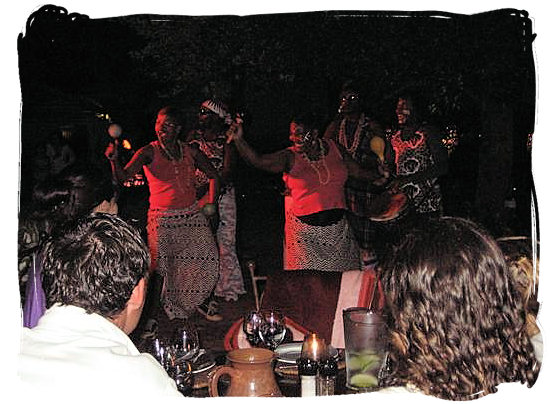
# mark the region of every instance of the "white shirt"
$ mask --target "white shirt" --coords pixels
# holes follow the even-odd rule
[[[97,314],[88,314],[80,307],[55,305],[44,314],[34,329],[23,328],[21,334],[21,348],[19,356],[18,371],[24,396],[30,393],[43,399],[54,398],[74,399],[80,396],[88,398],[108,398],[108,402],[112,402],[113,397],[136,398],[154,397],[158,398],[166,396],[184,398],[177,390],[174,382],[160,365],[151,355],[140,353],[126,334],[110,321]]]

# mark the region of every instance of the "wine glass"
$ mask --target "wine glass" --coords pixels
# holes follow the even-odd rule
[[[243,316],[243,331],[246,335],[247,339],[252,346],[257,346],[261,341],[260,334],[260,328],[264,321],[261,313],[254,310],[247,313]]]
[[[173,345],[166,341],[158,338],[152,340],[151,352],[152,354],[162,366],[166,369],[171,366],[175,364],[176,360],[176,351]]]
[[[269,349],[274,350],[279,346],[284,339],[286,332],[286,327],[283,314],[276,310],[266,310],[261,313],[263,318],[263,322],[260,327],[259,335],[262,341]]]
[[[172,337],[171,345],[175,348],[178,360],[187,360],[193,358],[199,350],[200,346],[198,333],[196,329],[192,324],[185,322],[184,324],[176,328]]]
[[[175,381],[178,391],[184,395],[189,396],[193,387],[193,377],[192,368],[191,364],[187,361],[184,360],[177,363],[167,367],[167,372],[170,377]]]

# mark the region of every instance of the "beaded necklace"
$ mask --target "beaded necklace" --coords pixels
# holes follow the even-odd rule
[[[180,191],[184,192],[188,192],[190,185],[191,177],[188,172],[187,175],[183,175],[183,179],[187,181],[186,183],[187,187],[183,187],[181,183],[180,172],[180,165],[184,167],[185,156],[181,142],[178,139],[177,143],[179,151],[180,157],[178,160],[168,150],[159,139],[159,144],[161,148],[169,158],[172,163],[174,170],[175,181]]]
[[[365,120],[365,115],[362,113],[357,123],[357,125],[353,135],[353,140],[350,147],[348,140],[348,138],[346,134],[346,130],[347,118],[344,118],[341,122],[339,130],[339,134],[338,139],[339,143],[343,145],[350,154],[354,155],[359,145],[360,137],[363,127]]]
[[[324,144],[324,143],[321,139],[317,139],[317,143],[320,151],[320,155],[318,160],[311,160],[307,154],[308,153],[301,153],[303,157],[310,165],[314,170],[318,177],[320,185],[325,185],[329,182],[331,177],[331,173],[326,163],[325,154],[326,150]],[[326,174],[326,179],[323,181],[321,173],[321,167],[323,167]]]

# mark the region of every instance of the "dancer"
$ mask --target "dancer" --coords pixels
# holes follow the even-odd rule
[[[372,169],[383,165],[385,161],[384,157],[385,145],[384,135],[380,126],[366,115],[362,108],[360,92],[354,83],[349,82],[344,85],[340,95],[340,102],[337,117],[327,128],[324,135],[325,139],[332,139],[341,145],[360,166],[366,169]],[[363,268],[373,268],[377,261],[377,255],[375,245],[377,234],[376,227],[369,217],[371,215],[376,196],[381,194],[383,189],[369,181],[365,181],[358,178],[348,178],[345,187],[346,205],[348,209],[347,216],[352,228],[356,239],[361,249],[362,262]]]
[[[418,107],[414,104],[412,96],[407,96],[398,97],[396,108],[397,125],[392,131],[390,140],[392,148],[394,169],[396,177],[392,183],[392,187],[404,191],[414,206],[415,213],[421,217],[437,216],[442,214],[442,197],[438,179],[447,173],[448,167],[448,153],[444,147],[437,129],[423,121]]]
[[[289,140],[293,143],[292,147],[270,154],[260,155],[253,150],[243,138],[242,124],[236,123],[232,125],[229,141],[234,141],[238,151],[247,161],[258,168],[277,173],[282,173],[287,189],[285,200],[285,213],[284,270],[303,270],[346,271],[360,268],[359,251],[345,215],[344,184],[349,175],[371,181],[386,180],[377,170],[368,171],[363,169],[356,163],[331,140],[320,139],[317,123],[310,117],[295,117],[291,123]]]
[[[228,301],[232,300],[236,301],[239,295],[246,293],[240,265],[236,252],[236,239],[237,209],[232,177],[236,151],[233,144],[226,144],[226,133],[231,121],[226,105],[216,100],[206,100],[201,104],[199,116],[199,129],[191,134],[190,144],[197,144],[199,148],[208,158],[212,165],[217,171],[221,179],[220,194],[218,205],[219,218],[214,228],[219,251],[220,269],[220,275],[214,291],[215,296],[221,297]],[[208,177],[200,170],[196,170],[196,179],[197,193],[199,197],[208,191]],[[207,307],[201,305],[198,309],[203,315],[207,316]]]
[[[127,165],[123,169],[118,161],[118,149],[110,144],[105,153],[110,160],[117,180],[122,183],[143,168],[149,185],[150,192],[147,231],[153,271],[164,278],[164,289],[162,301],[165,312],[170,319],[179,318],[185,319],[192,315],[200,304],[208,299],[218,279],[218,254],[217,247],[206,217],[215,214],[219,179],[216,171],[202,152],[196,147],[183,142],[178,139],[184,123],[180,111],[169,105],[158,112],[155,127],[157,139],[137,151]],[[194,173],[197,168],[205,172],[210,179],[209,193],[197,201],[194,183]],[[156,304],[160,292],[158,286],[153,291],[152,303]]]

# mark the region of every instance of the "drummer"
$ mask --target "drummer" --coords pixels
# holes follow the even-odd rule
[[[335,118],[329,125],[325,131],[324,138],[333,140],[350,155],[352,159],[364,168],[380,167],[385,168],[384,162],[385,140],[382,128],[365,113],[357,83],[347,82],[343,87],[340,95],[338,112]],[[378,207],[380,200],[376,200],[382,189],[371,182],[356,178],[350,178],[346,181],[345,188],[346,205],[348,209],[347,216],[355,237],[361,249],[362,265],[363,269],[374,268],[377,261],[376,242],[378,237],[376,227],[368,218],[375,213],[384,213]]]

